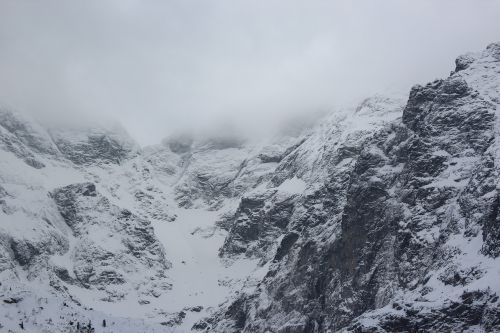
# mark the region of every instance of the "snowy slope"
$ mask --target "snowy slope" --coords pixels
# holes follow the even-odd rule
[[[374,96],[349,109],[339,110],[307,128],[280,133],[275,137],[252,141],[235,136],[171,137],[156,145],[141,149],[120,127],[97,124],[51,128],[16,112],[0,109],[0,330],[18,332],[21,324],[30,332],[86,332],[90,320],[96,332],[301,332],[499,331],[500,223],[498,217],[500,66],[500,44],[492,44],[484,51],[459,57],[451,77],[413,88],[407,99]]]
[[[279,143],[239,146],[220,138],[199,140],[181,149],[170,142],[140,150],[121,129],[72,127],[61,129],[47,129],[21,114],[2,110],[0,175],[1,179],[0,268],[4,289],[2,297],[20,299],[18,303],[3,303],[6,321],[0,319],[0,324],[13,329],[22,321],[34,331],[39,331],[69,328],[69,316],[73,322],[100,322],[101,318],[116,322],[120,330],[133,331],[139,327],[150,329],[145,320],[154,326],[181,332],[189,330],[196,321],[211,314],[246,285],[250,288],[262,277],[263,271],[255,260],[245,259],[228,261],[217,256],[227,233],[214,225],[225,211],[236,204],[237,189],[254,187],[277,166],[276,162],[261,162],[259,155],[283,151],[295,138],[279,138]],[[41,298],[46,299],[51,308],[67,315],[55,316],[48,322],[50,312],[33,310],[34,302],[39,304]],[[231,187],[231,191],[218,192],[222,186]]]
[[[358,112],[327,127],[323,132],[317,131],[284,160],[272,177],[273,186],[298,178],[308,183],[302,194],[284,198],[279,191],[266,191],[242,199],[236,214],[227,221],[230,232],[224,247],[224,255],[243,252],[270,264],[268,273],[255,292],[243,295],[231,306],[206,322],[212,331],[229,332],[427,332],[500,331],[499,293],[499,255],[500,225],[498,217],[498,113],[500,101],[500,44],[492,44],[484,52],[458,57],[456,70],[448,78],[413,88],[400,118],[386,114],[378,118],[377,114],[390,106],[376,107],[370,102],[358,108]],[[372,115],[375,122],[363,120]]]

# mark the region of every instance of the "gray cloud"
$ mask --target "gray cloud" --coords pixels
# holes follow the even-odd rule
[[[0,102],[44,117],[69,118],[100,115],[119,119],[142,144],[153,143],[172,132],[187,129],[208,127],[221,122],[241,127],[258,128],[269,126],[290,114],[315,111],[353,102],[374,93],[392,90],[407,91],[414,83],[423,83],[448,74],[457,55],[469,51],[482,49],[489,43],[500,39],[500,0],[424,0],[414,1],[398,0],[370,1],[228,0],[206,1],[202,0],[154,1],[125,0],[105,1],[31,1],[1,0],[0,8]]]

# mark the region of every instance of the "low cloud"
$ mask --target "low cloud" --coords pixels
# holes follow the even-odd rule
[[[44,117],[54,118],[97,117],[117,118],[143,144],[154,143],[174,132],[226,124],[247,130],[269,128],[286,117],[303,113],[312,113],[355,102],[371,94],[397,91],[406,92],[414,83],[423,83],[448,74],[457,55],[465,52],[483,49],[488,43],[500,40],[500,1],[470,0],[301,1],[297,0],[219,1],[186,0],[170,1],[117,0],[113,1],[27,1],[5,0],[0,5],[0,103]]]

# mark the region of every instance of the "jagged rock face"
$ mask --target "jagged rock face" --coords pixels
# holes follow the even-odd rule
[[[301,140],[300,135],[279,137],[264,143],[250,143],[236,137],[210,137],[203,139],[194,140],[187,136],[174,137],[166,140],[160,145],[146,148],[143,153],[145,161],[151,166],[156,176],[173,189],[176,202],[180,207],[189,208],[208,208],[214,210],[221,208],[227,199],[237,199],[244,193],[266,182],[271,175],[281,159],[287,154],[287,150]]]
[[[33,168],[40,169],[44,167],[44,163],[40,161],[30,149],[43,153],[57,153],[57,149],[53,149],[51,145],[46,143],[43,136],[38,133],[36,126],[30,126],[30,122],[23,121],[18,114],[14,114],[5,110],[0,110],[0,146],[3,150],[11,152],[25,163]],[[48,141],[51,142],[49,137]]]
[[[500,311],[498,305],[498,296],[487,291],[473,291],[469,292],[464,292],[457,300],[444,305],[443,307],[430,310],[424,307],[417,307],[412,303],[402,304],[394,303],[390,306],[397,311],[394,313],[384,313],[377,319],[378,323],[377,327],[370,327],[362,322],[356,321],[347,328],[346,331],[366,333],[383,331],[390,332],[458,332],[477,329],[482,331],[491,332],[497,331],[500,324]]]
[[[125,133],[100,127],[48,130],[14,113],[0,111],[0,278],[15,283],[45,287],[55,302],[72,300],[57,313],[91,313],[87,306],[95,301],[137,305],[144,317],[153,318],[162,329],[176,328],[194,313],[214,314],[194,324],[193,330],[213,332],[392,332],[500,330],[498,270],[500,266],[499,167],[500,44],[492,44],[483,52],[459,57],[451,77],[413,88],[406,101],[378,96],[363,101],[358,107],[333,113],[315,126],[256,144],[232,137],[197,138],[173,137],[156,146],[139,150]],[[171,266],[152,226],[175,245],[177,239],[166,237],[177,217],[187,223],[178,227],[188,229],[195,218],[220,216],[217,227],[191,229],[188,235],[221,245],[224,231],[228,233],[218,253],[224,263],[260,265],[242,285],[242,292],[215,310],[194,303],[169,312],[162,308],[168,300]],[[216,286],[235,282],[216,273]],[[138,325],[128,331],[148,330],[143,322],[131,321]],[[191,258],[168,258],[184,266]],[[34,301],[38,291],[22,296]],[[196,209],[187,214],[176,206]]]
[[[231,223],[230,233],[220,251],[220,255],[236,255],[244,253],[248,256],[266,257],[273,254],[272,241],[281,235],[286,228],[294,208],[294,202],[293,197],[274,197],[275,201],[268,203],[265,199],[270,199],[276,191],[272,190],[242,198],[239,206],[234,216],[231,216],[232,221],[226,223]]]
[[[449,78],[412,89],[401,120],[395,120],[371,131],[343,134],[341,125],[338,137],[356,137],[354,141],[338,142],[334,131],[324,138],[323,154],[312,162],[301,147],[290,153],[278,166],[272,180],[276,184],[292,175],[308,180],[308,188],[294,203],[294,207],[284,223],[285,227],[271,237],[259,237],[263,230],[274,229],[275,223],[266,215],[278,201],[273,193],[266,197],[243,199],[234,218],[225,224],[233,223],[222,254],[241,251],[257,243],[262,248],[278,248],[268,273],[254,293],[244,295],[227,311],[209,321],[214,331],[261,332],[331,332],[340,330],[358,332],[401,331],[460,331],[475,325],[485,330],[500,330],[498,295],[487,288],[499,274],[488,265],[498,265],[499,248],[498,181],[497,114],[500,102],[499,98],[500,44],[493,44],[483,53],[458,58],[456,71]],[[315,138],[309,138],[301,146],[319,146],[309,143]],[[276,235],[285,235],[276,246]]]
[[[238,198],[244,193],[266,182],[271,175],[288,148],[301,139],[297,137],[286,137],[277,139],[261,147],[255,147],[251,145],[245,145],[243,140],[231,138],[212,138],[195,143],[188,153],[184,153],[179,161],[177,173],[178,177],[175,187],[176,199],[181,207],[200,207],[207,206],[214,210],[220,208],[224,201],[229,198]]]
[[[68,250],[69,244],[63,232],[57,226],[61,217],[52,208],[52,200],[48,197],[46,192],[42,191],[37,182],[23,184],[23,172],[29,179],[30,171],[38,172],[39,170],[21,160],[17,168],[9,171],[2,170],[2,180],[6,183],[0,184],[0,272],[14,272],[14,268],[21,267],[31,273],[34,268],[42,263],[46,263],[50,256],[62,254]],[[6,154],[2,154],[2,164],[9,162]],[[14,158],[18,157],[14,154]]]
[[[248,192],[242,199],[236,212],[222,223],[230,232],[220,254],[228,255],[244,253],[248,256],[266,257],[266,261],[272,257],[274,253],[270,249],[276,239],[290,231],[301,231],[304,225],[319,226],[326,235],[328,227],[322,225],[332,213],[341,211],[344,200],[335,200],[345,190],[355,159],[365,142],[369,138],[381,127],[389,121],[400,116],[403,104],[396,100],[375,97],[362,103],[356,110],[348,110],[348,114],[333,117],[305,140],[301,140],[297,145],[293,145],[268,179],[268,189]],[[301,195],[304,189],[287,189],[287,183],[292,179],[301,179],[304,184],[309,183],[306,193]],[[335,198],[325,198],[328,194],[334,192],[339,195]]]
[[[49,133],[61,153],[68,159],[78,165],[87,165],[99,163],[110,164],[117,164],[130,157],[135,153],[137,149],[132,139],[120,128],[111,130],[101,127],[93,127],[91,128],[76,128],[68,130],[58,130],[52,129]]]
[[[165,259],[163,248],[155,237],[153,229],[149,222],[136,216],[129,211],[112,205],[109,200],[98,193],[94,184],[89,183],[71,185],[57,189],[53,193],[53,197],[64,220],[70,228],[77,240],[70,254],[74,267],[73,272],[75,277],[74,281],[65,281],[79,284],[87,288],[92,287],[106,290],[110,299],[121,298],[134,290],[142,295],[159,297],[161,290],[168,290],[171,285],[167,283],[165,273],[171,264]],[[68,275],[66,271],[63,276],[59,270],[59,274],[63,280]],[[130,282],[130,287],[123,286]]]
[[[186,170],[176,187],[176,193],[177,199],[181,206],[186,207],[190,207],[195,206],[197,201],[210,205],[219,206],[223,198],[231,196],[233,191],[232,183],[244,163],[247,156],[247,152],[237,147],[216,147],[214,150],[212,144],[207,146],[198,148],[197,151],[190,156]]]
[[[170,264],[165,255],[163,247],[157,239],[150,221],[157,220],[171,221],[173,217],[167,212],[164,194],[148,171],[151,167],[148,162],[136,157],[134,144],[119,132],[106,134],[116,139],[120,147],[117,151],[105,150],[102,156],[99,148],[78,145],[82,136],[80,130],[72,134],[70,129],[64,131],[64,137],[72,140],[75,155],[60,151],[54,140],[59,136],[33,121],[18,114],[2,111],[0,118],[0,267],[2,294],[21,295],[21,299],[39,299],[43,294],[55,303],[65,304],[61,312],[66,312],[67,304],[72,304],[75,317],[84,316],[89,311],[87,306],[94,306],[94,301],[106,304],[124,302],[135,304],[150,304],[171,289],[171,282],[167,276]],[[102,129],[84,130],[83,142],[89,142],[85,135],[98,132]],[[23,306],[30,306],[29,301],[22,301]],[[78,160],[69,160],[73,156],[80,156]],[[40,330],[47,325],[40,323]]]
[[[36,152],[49,155],[56,155],[59,153],[57,148],[52,141],[50,137],[42,127],[36,123],[17,113],[13,113],[6,110],[0,110],[0,126],[25,145]]]

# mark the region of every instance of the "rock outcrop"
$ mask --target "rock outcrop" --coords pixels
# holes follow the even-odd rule
[[[118,322],[123,332],[175,330],[188,324],[194,331],[271,333],[499,331],[500,261],[499,174],[500,44],[491,44],[486,50],[458,57],[450,77],[412,88],[406,99],[373,96],[352,109],[341,110],[308,127],[290,131],[266,141],[253,142],[230,135],[209,138],[173,137],[158,145],[141,149],[121,130],[101,127],[48,129],[23,116],[5,110],[0,113],[0,289],[5,301],[0,306],[6,317],[43,330],[67,331],[83,318],[103,321],[102,304],[112,304],[117,309],[107,323]],[[228,291],[225,301],[208,306],[184,284],[195,281]],[[204,278],[205,271],[232,268],[250,273],[244,276],[209,271],[214,281],[196,280],[181,274],[193,263],[206,270],[194,272]],[[17,329],[19,322],[8,325],[0,314],[0,328]],[[193,223],[193,219],[213,218],[209,224]],[[175,226],[189,237],[177,240]],[[184,240],[204,242],[201,250]],[[176,280],[170,280],[169,272],[178,267]],[[171,299],[168,295],[185,295],[187,300]],[[177,303],[175,310],[166,310],[168,303]],[[59,314],[59,319],[48,318],[50,312]],[[213,248],[213,258],[202,252]]]
[[[88,183],[70,185],[54,190],[52,195],[59,211],[75,237],[75,241],[69,254],[74,268],[69,272],[63,267],[55,271],[59,277],[66,282],[80,285],[86,288],[94,288],[107,291],[106,299],[120,299],[136,291],[141,297],[148,296],[159,297],[162,291],[170,289],[170,285],[166,279],[166,272],[170,265],[165,256],[164,250],[156,238],[151,224],[146,220],[140,218],[128,210],[116,206],[97,192],[95,184]]]
[[[461,331],[475,328],[487,331],[500,330],[497,280],[499,272],[498,230],[498,113],[500,101],[500,44],[491,44],[485,52],[458,58],[456,71],[446,79],[413,88],[400,119],[393,119],[378,126],[371,125],[369,131],[352,131],[353,127],[338,121],[338,129],[322,137],[323,154],[308,147],[320,147],[312,136],[282,161],[271,179],[277,185],[285,178],[298,177],[308,182],[306,191],[293,200],[292,208],[283,208],[279,191],[242,199],[238,210],[232,220],[223,255],[259,249],[277,248],[275,256],[263,256],[270,264],[269,271],[254,293],[243,294],[234,304],[207,322],[213,324],[207,331],[236,332],[380,332]],[[278,210],[281,224],[269,213]],[[268,230],[272,230],[272,237],[266,237]],[[377,112],[368,112],[373,118]]]

